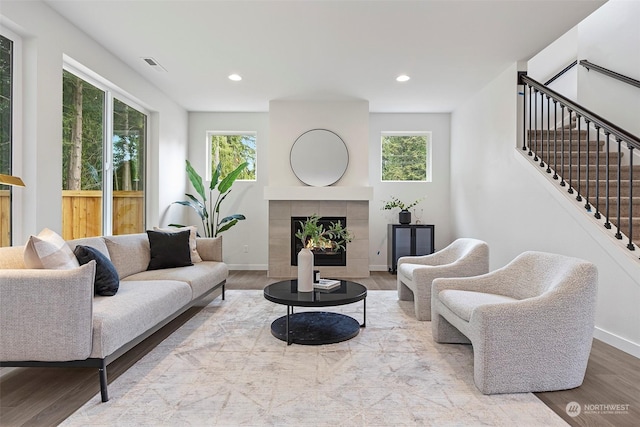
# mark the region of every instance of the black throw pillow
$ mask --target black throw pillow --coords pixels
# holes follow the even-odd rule
[[[190,230],[178,232],[166,232],[147,230],[147,233],[150,245],[150,261],[147,270],[154,270],[168,268],[188,266],[192,266],[189,240],[190,234]]]
[[[114,265],[105,255],[95,248],[81,245],[77,245],[73,251],[80,265],[84,265],[92,260],[96,260],[96,267],[94,283],[94,293],[101,296],[111,296],[115,295],[119,288],[119,275]]]

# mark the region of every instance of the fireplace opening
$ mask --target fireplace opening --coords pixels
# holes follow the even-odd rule
[[[314,257],[314,266],[346,266],[346,247],[345,249],[329,250],[317,249],[313,249]],[[307,217],[291,217],[291,266],[297,266],[297,258],[298,252],[302,249],[303,244],[295,235],[301,228],[301,223],[307,220]],[[345,229],[347,226],[346,217],[321,217],[317,223],[323,225],[325,229],[329,229],[330,223],[340,221]]]

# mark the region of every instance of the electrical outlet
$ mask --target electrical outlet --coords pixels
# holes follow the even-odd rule
[[[244,253],[248,253],[249,251],[249,247],[248,245],[244,245]]]

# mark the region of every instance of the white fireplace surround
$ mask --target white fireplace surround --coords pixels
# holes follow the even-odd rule
[[[369,277],[369,200],[295,200],[290,193],[289,200],[278,200],[273,198],[269,200],[269,250],[268,277],[293,278],[297,276],[297,266],[291,266],[291,217],[308,217],[314,214],[321,216],[345,216],[347,223],[347,228],[354,236],[353,241],[347,244],[347,266],[329,266],[315,267],[320,271],[321,277],[332,278],[348,278]],[[335,188],[340,187],[318,187],[316,189]],[[308,189],[317,187],[306,187]]]

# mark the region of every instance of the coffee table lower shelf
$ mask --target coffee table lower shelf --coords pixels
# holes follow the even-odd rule
[[[303,345],[319,345],[336,343],[348,340],[354,337],[359,333],[361,326],[357,320],[349,316],[338,313],[319,311],[314,312],[300,312],[278,318],[271,325],[271,331],[273,336],[290,344],[293,343]],[[289,323],[288,327],[289,331],[289,337],[287,337],[287,317]]]

